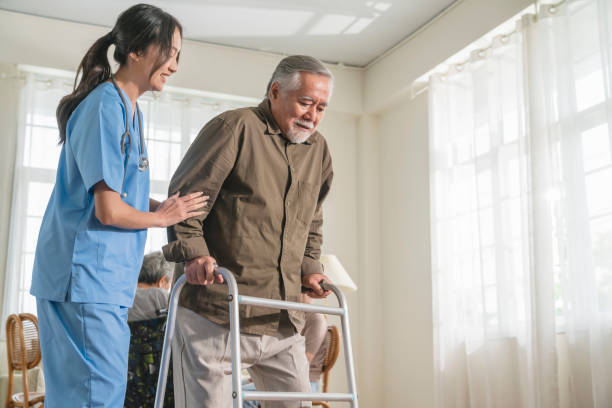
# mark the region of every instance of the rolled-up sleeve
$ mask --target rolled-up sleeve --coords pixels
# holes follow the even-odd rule
[[[322,233],[323,217],[322,205],[330,190],[333,177],[333,172],[331,158],[326,147],[323,163],[322,181],[319,192],[315,213],[310,225],[307,242],[304,255],[301,266],[301,271],[302,277],[317,273],[322,273],[323,269],[319,260],[321,253],[321,247],[323,239]]]
[[[210,255],[203,231],[203,223],[214,205],[221,187],[235,164],[237,148],[235,134],[222,118],[217,117],[211,120],[201,131],[187,152],[172,178],[169,188],[169,197],[179,191],[181,196],[187,194],[200,191],[209,196],[209,200],[202,215],[188,219],[168,228],[168,244],[163,247],[163,253],[167,260],[173,262],[184,262],[200,257]]]

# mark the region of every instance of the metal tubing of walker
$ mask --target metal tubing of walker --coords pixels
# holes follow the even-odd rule
[[[236,280],[231,272],[226,269],[218,266],[215,270],[222,275],[228,286],[228,300],[230,303],[230,328],[231,342],[232,364],[232,386],[233,408],[242,408],[243,402],[241,374],[242,376],[241,367],[240,330],[238,293]]]
[[[240,356],[240,338],[238,298],[237,285],[233,274],[225,268],[217,267],[215,273],[221,274],[228,286],[228,301],[230,301],[230,324],[232,359],[232,388],[239,391],[233,391],[234,407],[242,408],[241,377],[241,360],[235,356]],[[175,331],[176,315],[180,293],[186,283],[186,275],[183,274],[177,281],[174,286],[170,296],[168,313],[159,372],[154,408],[163,408],[167,380],[167,376],[171,353],[171,346]]]
[[[320,313],[334,315],[343,315],[346,311],[342,308],[334,307],[320,306],[302,303],[277,300],[260,298],[248,296],[239,296],[239,303],[245,305],[249,305],[261,307],[275,308],[280,309],[295,310],[314,313]]]
[[[161,360],[157,385],[157,389],[154,407],[157,408],[162,408],[165,394],[171,351],[171,346],[175,331],[176,313],[178,305],[178,301],[180,293],[186,282],[186,276],[182,275],[177,281],[173,288],[169,301],[169,306],[164,338]]]
[[[349,321],[348,308],[345,296],[335,285],[325,283],[322,285],[324,289],[333,291],[337,297],[340,306],[344,312],[341,317],[345,358],[349,391],[354,397],[351,403],[351,408],[358,408],[358,403],[353,354],[352,347],[350,339],[351,339]]]
[[[353,394],[343,393],[310,393],[288,392],[270,392],[248,391],[243,391],[244,400],[250,400],[283,401],[346,401],[352,402],[354,398]]]
[[[258,298],[238,295],[237,284],[232,273],[225,268],[217,267],[215,273],[221,274],[228,286],[228,298],[230,313],[230,332],[231,336],[233,408],[242,408],[243,400],[292,401],[350,401],[352,408],[358,408],[358,404],[353,355],[352,351],[347,303],[343,294],[336,286],[324,283],[322,288],[332,291],[338,297],[339,308],[311,305],[300,303]],[[335,315],[339,315],[341,319],[349,393],[312,393],[280,392],[242,391],[241,370],[239,304],[322,313]],[[170,297],[168,314],[164,340],[154,408],[163,408],[172,341],[175,332],[176,312],[180,293],[186,282],[186,276],[182,275],[177,281],[174,286]]]
[[[238,391],[238,393],[243,395],[242,399],[247,400],[288,401],[350,401],[352,408],[358,408],[358,400],[357,396],[353,355],[350,339],[350,331],[347,302],[343,294],[335,285],[324,283],[321,285],[326,290],[331,290],[337,297],[340,308],[323,307],[294,302],[282,301],[258,298],[247,296],[238,296],[239,304],[245,304],[266,307],[272,307],[280,309],[297,310],[337,315],[341,315],[341,320],[343,335],[343,343],[345,351],[345,356],[348,384],[350,392],[345,394],[337,393],[307,393],[285,392]]]

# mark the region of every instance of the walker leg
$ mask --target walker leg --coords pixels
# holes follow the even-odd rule
[[[323,283],[323,287],[334,292],[338,298],[339,308],[321,307],[296,303],[238,295],[237,284],[233,274],[225,268],[217,267],[214,273],[222,275],[228,286],[228,294],[230,325],[230,336],[232,360],[232,390],[233,408],[242,408],[244,396],[242,392],[239,307],[240,303],[258,306],[292,310],[298,310],[330,314],[340,315],[342,328],[346,367],[349,390],[349,394],[319,393],[301,393],[267,392],[252,391],[246,392],[246,399],[275,400],[287,400],[306,401],[329,400],[350,402],[352,408],[358,408],[358,403],[353,354],[351,343],[348,309],[343,293],[336,286]],[[184,274],[177,281],[171,293],[160,367],[154,408],[163,408],[163,403],[171,353],[171,344],[174,336],[179,295],[186,282],[186,278]]]
[[[179,296],[186,282],[186,278],[184,274],[177,281],[173,288],[169,301],[169,306],[164,338],[163,346],[158,379],[154,408],[163,408],[163,403],[165,395],[167,376],[171,354],[171,345],[175,332],[176,314],[178,306],[178,302]]]

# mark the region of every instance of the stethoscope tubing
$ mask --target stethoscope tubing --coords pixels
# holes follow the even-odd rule
[[[124,108],[125,120],[125,131],[121,138],[121,150],[124,154],[126,150],[126,137],[130,146],[130,151],[132,148],[132,139],[129,127],[128,107],[124,97],[116,82],[114,75],[111,74],[112,83],[121,99]],[[149,166],[149,160],[144,154],[144,147],[145,145],[140,110],[138,103],[136,101],[136,113],[135,118],[137,118],[139,127],[139,139],[140,143],[139,150],[139,156],[138,169],[141,171],[145,171]],[[129,157],[129,151],[128,154],[128,159]]]

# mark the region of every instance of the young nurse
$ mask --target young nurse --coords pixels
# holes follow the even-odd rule
[[[132,303],[143,256],[147,228],[169,226],[200,213],[208,198],[199,193],[180,197],[176,195],[161,203],[149,198],[149,166],[143,132],[143,119],[136,100],[146,91],[161,91],[168,77],[176,72],[181,44],[182,28],[174,17],[154,6],[139,4],[123,12],[110,32],[96,41],[86,54],[79,67],[80,79],[73,92],[60,101],[57,112],[62,148],[55,185],[42,222],[35,256],[31,292],[36,297],[46,386],[45,406],[51,408],[90,407],[122,407],[124,401],[130,333],[127,323],[128,309]],[[108,48],[114,44],[114,58],[120,65],[113,76],[107,57]]]

